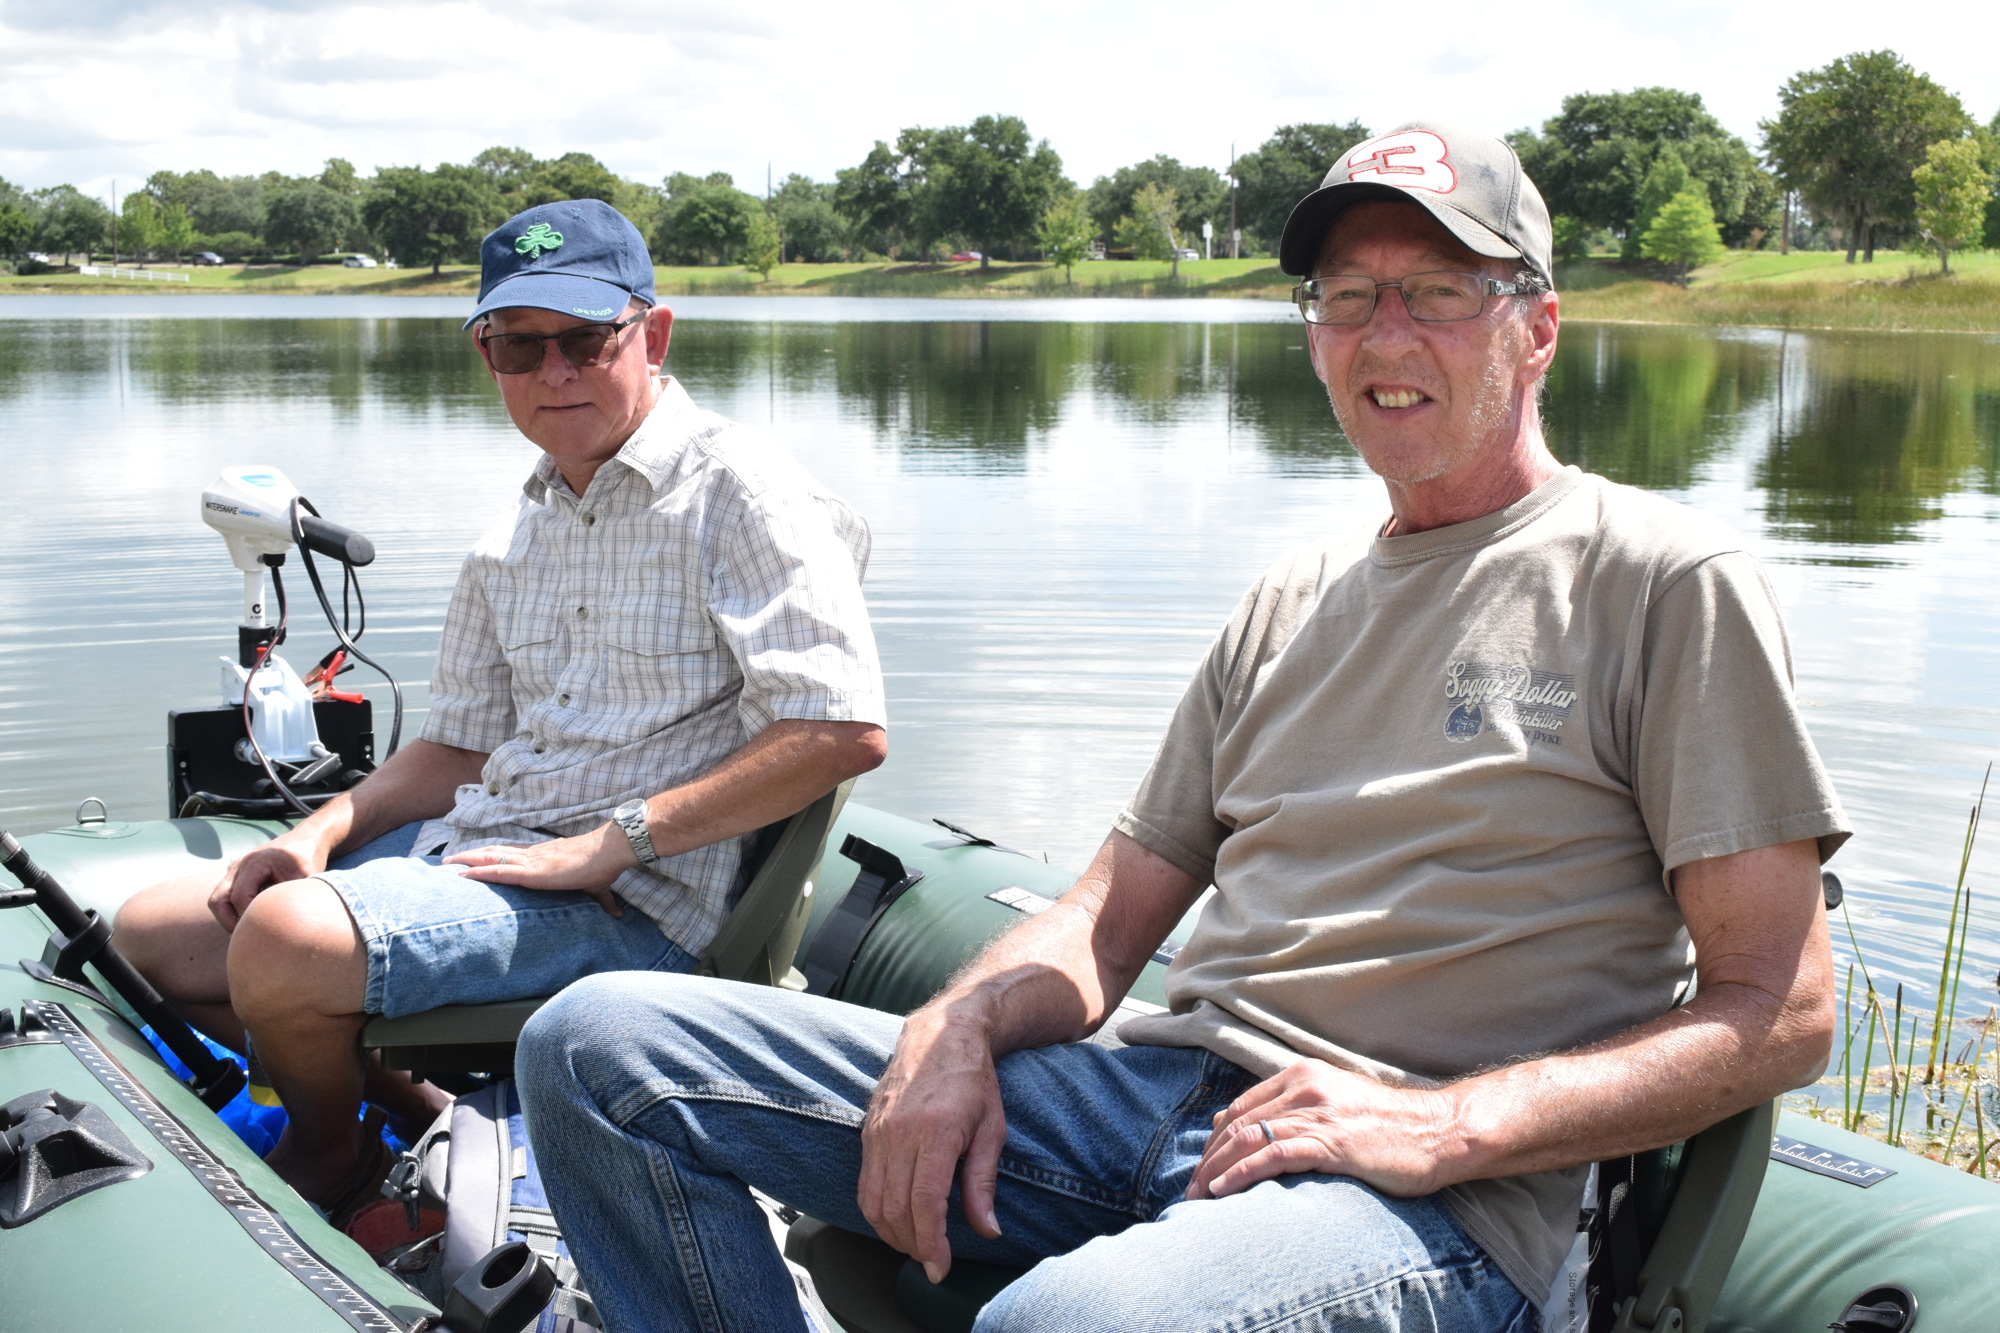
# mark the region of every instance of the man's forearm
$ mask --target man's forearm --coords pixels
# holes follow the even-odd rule
[[[1675,882],[1696,942],[1701,984],[1690,1003],[1601,1043],[1470,1077],[1444,1090],[1460,1156],[1454,1179],[1499,1176],[1631,1154],[1677,1142],[1729,1115],[1810,1081],[1826,1067],[1834,1025],[1831,959],[1812,843],[1767,848],[1681,868]]]
[[[419,739],[410,741],[353,789],[332,799],[284,836],[289,840],[307,840],[319,845],[327,857],[337,856],[412,821],[439,817],[451,810],[458,786],[479,780],[487,754]]]
[[[1505,1176],[1628,1155],[1678,1142],[1725,1117],[1808,1082],[1824,1068],[1827,1043],[1812,1015],[1785,1008],[1766,994],[1739,986],[1703,993],[1683,1007],[1594,1047],[1534,1060],[1468,1079],[1444,1089],[1459,1160],[1447,1171],[1452,1180]]]
[[[1121,833],[1112,833],[1091,865],[1056,905],[1019,923],[971,962],[942,992],[907,1021],[928,1025],[966,1025],[981,1033],[995,1056],[1018,1049],[1080,1039],[1096,1029],[1121,1001],[1152,952],[1204,887]]]
[[[883,729],[870,723],[778,720],[701,776],[647,800],[647,827],[657,855],[675,855],[758,829],[798,812],[843,781],[879,766],[887,752]]]

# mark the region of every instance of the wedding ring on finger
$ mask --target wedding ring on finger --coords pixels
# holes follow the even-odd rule
[[[1274,1145],[1278,1140],[1268,1120],[1260,1119],[1257,1123],[1263,1133],[1268,1145]]]

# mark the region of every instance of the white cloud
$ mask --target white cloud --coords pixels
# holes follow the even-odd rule
[[[1155,4],[1022,0],[1002,11],[915,10],[913,17],[856,19],[824,6],[769,0],[754,12],[699,3],[611,0],[575,8],[473,0],[421,0],[393,6],[344,0],[228,0],[199,8],[153,0],[0,0],[0,176],[35,187],[67,181],[95,190],[160,169],[306,173],[336,154],[363,167],[465,159],[492,143],[518,144],[540,155],[587,150],[620,173],[651,182],[672,171],[730,171],[746,186],[760,185],[766,164],[824,179],[906,124],[960,123],[983,112],[1015,112],[1055,145],[1080,181],[1158,152],[1219,166],[1287,121],[1360,119],[1378,128],[1417,114],[1441,115],[1503,131],[1544,120],[1570,92],[1662,84],[1698,91],[1726,125],[1753,142],[1784,78],[1851,51],[1890,46],[1959,95],[1982,121],[2000,107],[2000,63],[1990,58],[1996,26],[1987,3],[1947,2],[1913,25],[1860,0],[1830,0],[1811,14],[1702,0],[1607,6],[1599,0],[1557,0],[1533,12],[1463,0],[1434,0],[1419,13],[1287,0],[1230,12],[1178,0]]]

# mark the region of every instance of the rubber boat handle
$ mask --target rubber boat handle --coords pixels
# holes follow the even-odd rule
[[[375,547],[370,539],[354,530],[312,514],[300,513],[299,519],[306,545],[312,550],[351,566],[366,566],[376,558]]]
[[[80,977],[82,964],[89,962],[193,1074],[192,1089],[214,1111],[227,1104],[247,1083],[243,1068],[212,1053],[130,962],[110,944],[109,933],[96,913],[85,911],[52,876],[40,868],[13,835],[0,829],[0,864],[34,895],[34,903],[62,938],[58,948],[58,965]],[[34,975],[57,976],[54,970],[22,959],[23,967]]]

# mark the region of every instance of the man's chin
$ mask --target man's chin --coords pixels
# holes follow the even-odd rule
[[[1464,457],[1441,448],[1431,441],[1418,444],[1359,439],[1351,431],[1347,437],[1370,470],[1387,483],[1399,486],[1418,485],[1438,479],[1465,461]]]

